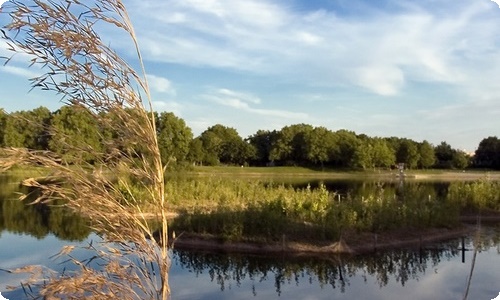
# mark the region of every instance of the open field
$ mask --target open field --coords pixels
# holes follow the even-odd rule
[[[360,171],[332,169],[317,170],[301,167],[248,167],[226,166],[197,166],[191,171],[187,172],[187,174],[203,175],[226,176],[257,177],[312,177],[320,179],[359,179],[382,178],[395,178],[399,175],[397,170],[368,170]],[[500,180],[500,171],[478,170],[441,170],[433,169],[431,170],[409,170],[405,171],[405,178],[409,179],[424,180],[474,180],[488,178],[494,180]]]

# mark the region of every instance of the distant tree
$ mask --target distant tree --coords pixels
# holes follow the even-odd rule
[[[206,130],[199,137],[202,143],[204,151],[203,163],[209,165],[218,165],[220,162],[220,154],[222,151],[223,138],[222,138],[216,133],[210,130]]]
[[[478,148],[475,152],[475,156],[474,160],[476,166],[480,167],[489,168],[500,169],[500,139],[495,136],[491,136],[483,139],[479,144]]]
[[[419,151],[420,157],[418,165],[419,167],[424,169],[431,168],[436,162],[436,158],[434,148],[428,141],[424,140],[419,146]]]
[[[136,139],[131,139],[126,137],[133,135],[137,135],[141,128],[146,128],[150,126],[146,122],[150,121],[145,119],[143,114],[139,108],[120,108],[116,110],[112,109],[106,113],[102,112],[99,113],[99,126],[101,134],[103,137],[103,150],[106,155],[106,162],[116,161],[120,161],[124,156],[133,157],[136,164],[141,165],[143,160],[149,151],[143,141]],[[147,112],[147,117],[151,119],[151,114]]]
[[[453,154],[452,160],[452,164],[453,168],[460,169],[464,169],[468,167],[470,163],[470,157],[464,152],[459,150],[455,150]]]
[[[374,167],[374,151],[373,147],[367,139],[359,140],[352,156],[350,163],[350,167],[355,168],[368,169]]]
[[[336,145],[330,156],[330,160],[334,165],[342,167],[353,167],[353,159],[357,148],[360,142],[354,132],[341,129],[335,132]]]
[[[189,147],[189,151],[187,155],[187,160],[195,164],[202,164],[204,160],[205,154],[203,147],[203,143],[200,137],[198,137],[192,140],[191,141]]]
[[[386,168],[394,165],[396,160],[395,151],[391,148],[386,140],[378,138],[373,140],[373,155],[372,153],[373,159],[373,165],[376,167]]]
[[[271,131],[265,130],[259,130],[254,134],[247,138],[248,143],[254,147],[255,151],[255,158],[254,160],[256,164],[261,165],[266,165],[270,160],[270,155],[273,144],[276,142],[278,134],[276,130]]]
[[[274,143],[270,152],[270,159],[274,161],[278,161],[282,164],[293,165],[300,165],[308,162],[306,141],[307,137],[313,129],[312,125],[304,124],[296,124],[283,127],[278,133],[275,144]]]
[[[256,148],[247,141],[243,140],[237,142],[238,151],[238,155],[235,161],[237,164],[242,166],[245,165],[249,165],[249,161],[255,160],[256,156]]]
[[[7,115],[4,110],[0,108],[0,147],[4,147],[4,136],[6,120],[7,119]]]
[[[439,144],[439,145],[435,147],[435,154],[437,162],[436,161],[436,166],[440,168],[452,168],[453,164],[453,158],[455,150],[449,144],[444,141]]]
[[[93,116],[85,107],[73,106],[64,106],[54,113],[50,125],[51,138],[48,145],[50,150],[61,155],[65,162],[70,163],[92,162],[97,158],[91,153],[102,153],[103,150],[101,134]],[[89,152],[88,147],[94,148]]]
[[[403,139],[400,144],[396,156],[398,164],[399,163],[404,163],[406,167],[407,168],[411,169],[416,168],[419,160],[419,156],[417,143],[409,139]]]
[[[21,148],[26,148],[38,150],[47,150],[49,138],[48,129],[48,124],[51,117],[51,113],[46,107],[40,107],[30,111],[20,111],[9,114],[5,120],[4,135],[4,142],[5,146]]]
[[[325,163],[330,160],[330,154],[335,150],[336,141],[334,133],[328,129],[324,127],[316,127],[305,136],[305,141],[306,153],[307,159],[311,162],[315,164],[320,164],[322,168]]]
[[[170,112],[162,112],[156,119],[157,124],[156,125],[158,137],[158,144],[162,159],[162,163],[165,165],[172,162],[177,162],[177,163],[185,161],[190,149],[190,144],[193,137],[192,131],[186,124],[184,120],[176,116]]]
[[[215,165],[219,163],[228,164],[242,164],[254,157],[255,153],[251,145],[246,142],[242,139],[234,128],[227,127],[220,124],[216,124],[203,132],[200,136],[205,152],[204,162],[210,165]]]

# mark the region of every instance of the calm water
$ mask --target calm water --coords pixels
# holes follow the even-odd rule
[[[500,293],[500,226],[496,224],[483,224],[480,238],[465,237],[465,252],[460,239],[448,241],[427,247],[420,251],[404,249],[354,257],[343,257],[333,256],[326,259],[298,257],[233,255],[173,250],[171,254],[172,262],[170,281],[173,299],[370,299],[463,299],[473,260],[474,248],[478,249],[474,267],[468,299],[492,299]],[[24,205],[15,200],[13,194],[19,187],[4,178],[0,182],[0,269],[8,269],[30,264],[39,264],[58,270],[62,269],[61,261],[50,259],[63,245],[72,244],[82,245],[100,239],[88,230],[83,219],[72,216],[63,211]],[[394,191],[401,196],[408,196],[408,191],[413,190],[439,195],[446,192],[446,183],[419,183],[416,187],[406,184],[402,187],[395,183],[385,183],[387,190]],[[7,292],[6,286],[19,284],[23,277],[0,271],[0,292],[9,299],[20,299],[24,297],[21,290]],[[329,186],[346,194],[363,194],[379,183],[356,182],[351,185],[347,182],[330,182]],[[82,251],[75,254],[83,258],[90,256]]]

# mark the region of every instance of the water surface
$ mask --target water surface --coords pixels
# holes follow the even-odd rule
[[[379,299],[462,299],[467,287],[475,253],[475,259],[468,299],[493,299],[500,291],[500,225],[482,223],[480,236],[469,236],[464,239],[465,252],[460,238],[426,246],[422,250],[402,249],[352,257],[342,256],[331,256],[326,258],[253,255],[214,253],[199,251],[180,251],[175,249],[171,252],[172,262],[170,281],[173,299]],[[30,264],[38,264],[57,270],[69,267],[60,260],[51,258],[64,245],[72,244],[84,246],[91,241],[99,241],[98,237],[87,228],[85,220],[62,210],[36,206],[27,206],[14,198],[19,186],[3,178],[0,182],[0,269],[10,269]],[[446,192],[446,183],[422,183],[400,186],[398,182],[383,183],[387,191],[393,192],[400,196],[409,197],[408,191],[418,191],[443,196]],[[22,290],[7,291],[7,286],[16,286],[25,277],[0,271],[0,292],[9,299],[21,299],[25,296]],[[347,194],[361,195],[367,193],[375,186],[380,186],[377,182],[336,183],[332,182],[329,187]],[[75,253],[82,258],[88,258],[89,252],[81,251]]]

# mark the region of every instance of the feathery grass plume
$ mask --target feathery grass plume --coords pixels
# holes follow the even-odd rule
[[[93,227],[105,241],[99,246],[89,245],[89,249],[94,250],[103,268],[93,269],[85,263],[72,258],[70,248],[62,249],[81,270],[75,273],[42,275],[38,283],[33,279],[22,286],[37,286],[39,293],[36,297],[78,299],[84,297],[90,299],[114,298],[127,299],[165,299],[169,296],[168,275],[169,267],[166,206],[164,188],[164,172],[158,147],[151,97],[136,36],[125,7],[121,0],[96,0],[92,1],[66,0],[38,0],[20,1],[12,0],[5,4],[1,13],[10,15],[10,23],[4,26],[1,33],[13,55],[21,53],[31,58],[31,65],[38,66],[46,73],[30,80],[32,87],[55,92],[62,96],[62,103],[87,111],[99,126],[103,147],[97,147],[80,142],[74,144],[68,134],[54,128],[47,129],[58,141],[65,156],[48,151],[16,148],[3,149],[0,168],[4,170],[16,165],[44,166],[55,180],[26,179],[23,184],[36,188],[40,191],[35,202],[49,202],[56,198],[65,199],[68,207],[89,217]],[[135,48],[141,71],[137,72],[102,40],[96,30],[101,29],[118,30],[129,35]],[[159,240],[153,237],[154,231],[144,211],[144,202],[157,213],[161,226]],[[5,59],[7,64],[12,57]]]

